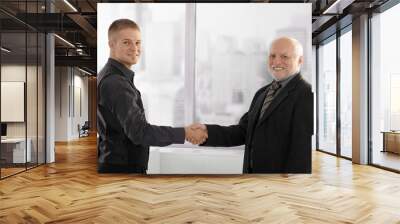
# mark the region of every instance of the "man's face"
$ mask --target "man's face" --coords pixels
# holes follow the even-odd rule
[[[111,57],[115,59],[129,68],[138,62],[141,51],[141,34],[139,30],[131,28],[127,28],[116,32],[111,35],[109,42],[110,49],[111,53]]]
[[[278,40],[273,43],[270,49],[269,56],[268,66],[271,74],[276,80],[282,80],[298,72],[303,61],[303,57],[296,54],[295,47],[291,41],[284,39],[281,40]]]

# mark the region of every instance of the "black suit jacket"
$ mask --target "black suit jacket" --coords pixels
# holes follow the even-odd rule
[[[149,146],[164,146],[176,143],[184,143],[185,137],[185,133],[183,128],[174,128],[166,126],[158,126],[149,124],[146,120],[140,92],[135,86],[133,82],[134,73],[116,60],[110,59],[99,74],[97,81],[97,116],[99,140],[98,145],[98,172],[103,173],[117,172],[132,173],[145,173],[148,167],[149,151]]]
[[[265,92],[269,85],[262,88],[256,92],[248,112],[244,114],[237,125],[226,126],[212,125],[207,125],[208,133],[208,138],[206,142],[201,145],[208,146],[236,146],[245,144],[245,150],[243,168],[243,173],[311,173],[311,145],[313,130],[313,94],[311,90],[311,86],[298,74],[277,94],[265,112],[262,118],[258,120],[260,110],[262,106],[265,96]]]

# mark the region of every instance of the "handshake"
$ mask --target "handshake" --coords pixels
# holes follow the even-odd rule
[[[208,137],[208,133],[206,125],[198,123],[194,123],[194,124],[188,126],[184,128],[185,130],[185,139],[193,144],[197,145],[202,143],[205,142]]]

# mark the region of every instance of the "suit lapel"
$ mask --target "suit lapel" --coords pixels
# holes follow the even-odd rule
[[[290,92],[296,85],[301,78],[301,75],[299,74],[291,80],[287,85],[287,86],[283,88],[273,100],[266,110],[263,115],[257,123],[257,127],[259,125],[269,117],[272,113],[280,104],[289,94]]]
[[[283,89],[273,100],[264,113],[257,124],[257,126],[261,124],[265,119],[271,115],[271,114],[284,99],[288,96],[288,92],[287,89]]]
[[[265,97],[265,90],[264,93],[260,94],[256,100],[256,102],[253,108],[250,112],[249,117],[249,129],[251,133],[252,131],[254,126],[255,126],[258,119],[261,108]],[[269,87],[269,84],[266,88],[266,91]]]

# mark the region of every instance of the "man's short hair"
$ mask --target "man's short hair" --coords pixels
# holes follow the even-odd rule
[[[140,31],[140,29],[138,25],[133,21],[129,19],[117,19],[119,20],[115,20],[109,27],[108,32],[108,39],[110,40],[111,35],[114,33],[124,29],[130,28],[135,29],[139,31]]]
[[[296,39],[291,37],[285,36],[284,36],[274,39],[270,45],[270,49],[272,47],[275,42],[281,40],[285,40],[290,41],[294,48],[295,52],[294,52],[296,56],[303,56],[303,47],[301,43]]]

